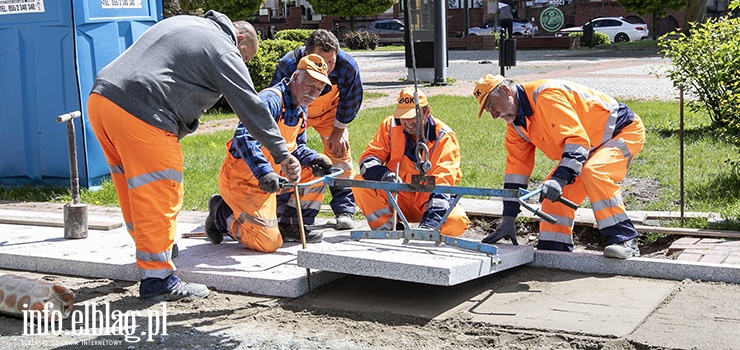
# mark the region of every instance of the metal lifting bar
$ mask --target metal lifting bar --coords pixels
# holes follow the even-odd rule
[[[329,186],[366,188],[385,191],[389,202],[404,224],[404,231],[388,230],[350,231],[350,238],[357,240],[364,238],[385,239],[404,239],[404,244],[412,240],[434,241],[437,246],[443,243],[465,249],[483,252],[496,257],[498,248],[494,245],[444,235],[440,233],[441,226],[462,197],[467,194],[479,196],[499,198],[516,198],[522,206],[544,220],[554,224],[557,219],[525,203],[528,199],[541,193],[541,188],[531,192],[524,189],[496,189],[437,185],[433,183],[415,184],[336,178],[343,173],[342,169],[332,168],[330,174],[305,183],[285,187],[284,190],[292,190],[296,191],[300,188],[313,186],[321,182]],[[421,192],[454,194],[453,201],[438,224],[431,230],[427,229],[411,228],[410,224],[401,210],[396,199],[393,195],[394,192]],[[576,210],[579,205],[561,197],[558,201]]]

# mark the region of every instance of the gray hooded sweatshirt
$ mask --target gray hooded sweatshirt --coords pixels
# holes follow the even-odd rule
[[[153,126],[175,134],[180,138],[195,131],[198,126],[201,113],[215,104],[223,95],[247,130],[270,152],[277,163],[287,158],[290,154],[275,122],[255,90],[248,70],[237,48],[237,32],[229,18],[215,11],[209,11],[203,18],[192,16],[175,16],[157,23],[150,28],[123,53],[98,73],[92,91],[105,97],[136,117]]]

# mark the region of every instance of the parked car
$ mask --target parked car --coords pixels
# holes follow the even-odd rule
[[[603,17],[592,20],[594,32],[604,33],[608,36],[611,42],[622,42],[635,41],[647,39],[649,35],[649,31],[646,24],[642,23],[634,24],[627,21],[621,17]],[[556,36],[566,36],[574,32],[583,32],[583,26],[562,29],[556,33]]]
[[[404,44],[404,25],[403,21],[396,19],[381,19],[372,22],[367,30],[370,33],[379,35],[381,44]]]
[[[512,36],[533,36],[539,34],[538,26],[527,20],[516,18],[513,21],[513,25]],[[492,35],[494,30],[494,20],[490,20],[478,27],[468,28],[468,35]],[[495,27],[495,32],[500,32],[501,27],[497,24]]]

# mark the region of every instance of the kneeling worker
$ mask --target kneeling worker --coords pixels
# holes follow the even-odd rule
[[[432,115],[425,94],[419,90],[418,97],[420,116],[416,115],[413,87],[406,87],[399,93],[398,104],[393,114],[384,119],[374,137],[366,147],[360,158],[360,174],[355,178],[367,180],[410,183],[412,176],[420,173],[415,166],[417,159],[415,148],[420,139],[428,148],[431,167],[425,174],[434,176],[436,185],[454,186],[463,177],[460,165],[460,150],[457,136],[448,125]],[[453,201],[450,194],[420,192],[399,192],[397,201],[402,212],[409,222],[420,222],[419,228],[433,229],[437,226]],[[358,205],[367,219],[370,227],[375,230],[393,230],[392,214],[385,191],[363,188],[353,188],[353,192]],[[457,204],[440,228],[440,234],[459,237],[468,227],[470,222],[463,208]]]
[[[279,166],[265,149],[240,123],[233,138],[226,145],[226,158],[219,174],[219,190],[222,195],[213,195],[209,201],[209,214],[204,225],[208,239],[215,244],[221,243],[225,233],[249,249],[264,252],[274,252],[286,241],[301,241],[295,201],[284,197],[286,208],[278,222],[276,192],[290,182],[282,174]],[[303,167],[300,178],[305,182],[316,176],[324,176],[331,170],[331,161],[307,147],[305,131],[308,117],[306,108],[321,92],[329,82],[327,64],[319,55],[311,54],[301,59],[294,74],[274,86],[260,92],[260,97],[276,121],[292,155],[298,159]],[[301,206],[305,224],[312,224],[319,211],[325,191],[325,185],[319,182],[316,186],[300,188]],[[323,235],[319,232],[305,230],[306,240],[311,243],[320,242]]]

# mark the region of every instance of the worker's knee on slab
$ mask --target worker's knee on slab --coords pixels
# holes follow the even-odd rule
[[[451,214],[443,224],[440,230],[440,233],[449,236],[460,236],[468,229],[470,225],[470,221],[467,215],[453,215]]]

